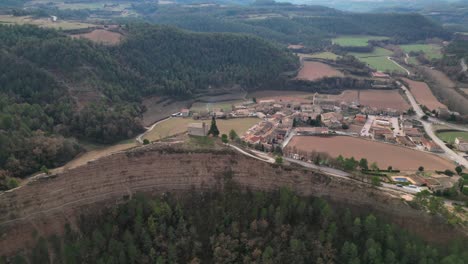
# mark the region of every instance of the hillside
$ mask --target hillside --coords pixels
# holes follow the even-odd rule
[[[76,154],[80,149],[74,140],[62,138],[75,137],[101,143],[109,143],[132,137],[143,130],[140,118],[144,110],[140,103],[145,96],[156,95],[166,95],[182,98],[190,98],[207,88],[227,87],[237,84],[247,89],[254,89],[274,80],[283,72],[297,67],[297,59],[263,40],[250,36],[226,34],[207,34],[193,33],[172,28],[146,25],[133,25],[125,28],[126,40],[117,46],[103,46],[84,40],[74,40],[61,32],[28,26],[0,26],[0,91],[1,95],[0,112],[0,170],[4,174],[11,172],[18,176],[34,172],[42,166],[51,167],[57,166]],[[57,146],[48,151],[45,145],[28,144],[39,136],[55,140]],[[38,155],[30,154],[38,151]]]
[[[302,43],[313,49],[319,49],[329,44],[331,38],[337,35],[375,35],[392,37],[398,42],[405,42],[437,37],[447,39],[451,35],[439,25],[419,14],[412,14],[362,13],[358,14],[338,11],[330,8],[316,6],[282,5],[278,4],[261,6],[233,7],[210,6],[206,8],[200,7],[185,8],[181,6],[161,7],[153,14],[145,14],[145,19],[154,23],[174,25],[191,30],[205,32],[240,32],[252,34],[281,43]]]
[[[414,263],[414,259],[433,259],[435,263],[464,263],[460,262],[441,262],[449,253],[455,261],[463,258],[462,249],[453,246],[448,254],[443,247],[456,239],[465,237],[457,228],[450,227],[442,219],[413,208],[399,198],[359,182],[337,177],[332,177],[302,168],[276,166],[250,158],[227,149],[211,149],[174,145],[154,144],[122,153],[115,154],[62,173],[39,178],[29,184],[0,196],[0,227],[3,233],[0,239],[0,255],[13,255],[18,252],[23,256],[41,259],[38,263],[48,263],[44,250],[54,250],[55,263],[98,263],[98,258],[141,256],[141,262],[150,256],[151,247],[161,258],[176,257],[180,263],[187,263],[195,256],[205,263],[212,263],[211,259],[231,257],[235,260],[248,256],[257,248],[263,254],[268,246],[274,247],[274,259],[288,259],[290,246],[299,245],[294,263],[301,263],[299,259],[314,263],[318,256],[313,253],[327,253],[330,258],[343,261],[342,247],[346,241],[355,243],[358,248],[353,254],[366,263],[371,247],[375,258],[392,257],[404,263]],[[138,199],[125,202],[140,192],[162,199],[146,200]],[[269,224],[255,234],[250,232],[255,222]],[[361,223],[355,223],[355,238],[349,231],[349,226],[359,215]],[[332,207],[320,199],[306,198],[311,196],[325,198],[337,207]],[[374,219],[365,220],[370,210],[380,220]],[[436,253],[426,242],[440,246]],[[211,247],[210,236],[221,248]],[[350,208],[354,213],[346,213],[343,208]],[[148,244],[148,234],[154,245]],[[34,249],[32,254],[26,254],[28,249]],[[403,229],[411,230],[411,235],[407,234]],[[195,240],[197,247],[190,250]],[[116,208],[117,201],[124,204]],[[156,227],[159,235],[152,233]],[[248,249],[248,245],[256,246]]]

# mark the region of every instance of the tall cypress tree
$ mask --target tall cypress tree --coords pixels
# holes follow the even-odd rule
[[[212,120],[210,130],[209,129],[208,135],[212,135],[217,138],[220,133],[218,128],[217,127],[216,120],[214,116],[213,115]]]

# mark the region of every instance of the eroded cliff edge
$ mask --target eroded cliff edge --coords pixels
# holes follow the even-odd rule
[[[243,187],[255,190],[275,190],[285,185],[301,195],[310,195],[323,197],[340,206],[351,206],[373,211],[386,217],[396,224],[402,225],[429,240],[446,241],[454,237],[458,233],[443,223],[443,221],[411,208],[398,198],[371,188],[367,185],[344,179],[332,177],[308,170],[276,166],[247,157],[228,149],[205,150],[201,149],[186,149],[180,146],[151,145],[126,152],[115,154],[62,173],[39,178],[20,188],[0,194],[0,254],[11,254],[19,249],[33,245],[35,235],[46,236],[63,232],[64,224],[68,222],[73,226],[81,216],[99,211],[100,208],[117,203],[137,192],[145,192],[157,195],[166,192],[181,192],[189,190],[222,190],[226,177],[230,178]]]

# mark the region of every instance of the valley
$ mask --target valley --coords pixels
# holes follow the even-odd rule
[[[466,243],[468,236],[468,74],[466,70],[468,47],[458,6],[444,3],[445,9],[440,17],[414,3],[388,11],[351,12],[324,6],[266,1],[197,2],[175,1],[8,0],[0,4],[0,263],[285,263],[467,263]]]

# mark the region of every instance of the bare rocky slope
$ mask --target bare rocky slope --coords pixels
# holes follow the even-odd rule
[[[430,217],[422,212],[413,209],[397,198],[381,192],[372,190],[369,186],[344,179],[327,176],[303,169],[276,166],[246,157],[228,149],[206,150],[187,149],[180,146],[151,145],[115,154],[59,174],[41,177],[20,188],[0,194],[0,255],[11,254],[21,248],[30,247],[38,236],[46,237],[56,233],[62,233],[66,222],[70,223],[72,228],[76,226],[80,216],[97,212],[105,206],[110,206],[129,197],[136,192],[145,192],[157,195],[167,192],[181,192],[189,190],[221,190],[227,176],[243,187],[260,190],[275,190],[285,185],[301,195],[310,195],[323,197],[340,206],[348,206],[364,210],[372,210],[377,214],[383,215],[396,224],[401,225],[429,240],[447,241],[455,236],[457,232],[443,223],[441,219]]]

